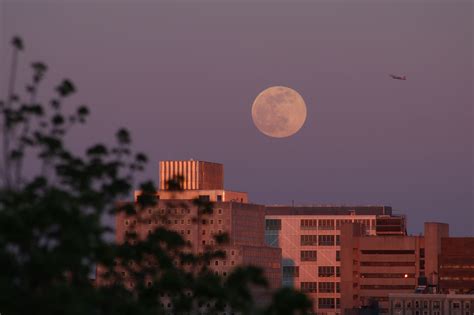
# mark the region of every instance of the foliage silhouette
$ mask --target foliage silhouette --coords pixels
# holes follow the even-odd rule
[[[253,288],[267,288],[267,282],[260,268],[240,265],[227,278],[216,275],[208,266],[212,259],[223,258],[226,254],[218,246],[229,241],[226,234],[216,235],[215,240],[217,245],[197,254],[190,251],[190,246],[180,234],[164,226],[158,227],[144,239],[133,233],[128,233],[123,245],[107,241],[107,236],[114,231],[103,223],[106,216],[124,212],[139,218],[156,203],[153,182],[140,183],[142,194],[136,203],[116,202],[130,195],[136,173],[143,171],[147,161],[146,154],[132,150],[132,138],[126,129],[118,130],[114,145],[99,143],[90,145],[83,154],[77,154],[68,149],[65,137],[72,128],[87,122],[90,110],[84,104],[71,109],[66,101],[78,90],[71,79],[63,79],[54,90],[54,96],[45,105],[37,100],[37,92],[48,68],[43,62],[32,62],[32,80],[25,86],[25,96],[21,97],[14,92],[19,57],[25,46],[19,36],[12,39],[13,57],[6,100],[0,102],[3,152],[0,168],[0,279],[0,313],[5,314],[176,314],[197,313],[205,305],[207,314],[230,312],[245,314],[302,314],[311,308],[311,302],[302,293],[286,288],[275,293],[269,305],[259,306],[251,295]],[[213,211],[212,203],[196,199],[194,203],[199,209],[195,222]],[[98,286],[90,277],[97,265],[107,284]],[[25,162],[40,163],[37,172],[26,176],[23,170]],[[167,184],[170,189],[180,190],[182,178],[177,178]],[[162,214],[155,218],[166,222],[173,214]]]

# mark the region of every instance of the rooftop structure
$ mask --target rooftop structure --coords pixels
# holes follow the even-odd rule
[[[183,177],[182,188],[185,190],[224,190],[224,170],[222,164],[202,161],[186,160],[177,160],[173,161],[159,161],[159,190],[167,190],[169,181],[179,177]]]

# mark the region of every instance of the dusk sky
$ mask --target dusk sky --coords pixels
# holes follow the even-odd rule
[[[50,68],[41,95],[46,101],[54,84],[64,77],[71,77],[79,91],[70,104],[86,103],[91,107],[92,115],[88,125],[72,135],[72,142],[79,148],[96,141],[109,141],[118,127],[125,126],[132,132],[136,147],[149,155],[150,163],[145,178],[157,179],[158,160],[191,159],[224,163],[226,189],[249,192],[251,202],[268,204],[315,204],[389,205],[408,218],[409,233],[421,233],[424,220],[450,223],[451,236],[474,235],[473,170],[473,1],[393,1],[389,0],[371,1],[235,1],[12,1],[0,0],[0,66],[2,97],[5,89],[5,74],[11,56],[8,43],[13,35],[21,35],[25,42],[23,79],[29,74],[27,66],[30,61],[43,60]],[[261,91],[273,85],[287,86],[299,92],[307,104],[307,119],[301,130],[292,137],[278,139],[265,136],[256,129],[251,118],[251,103]],[[392,80],[389,73],[407,75],[407,81]]]

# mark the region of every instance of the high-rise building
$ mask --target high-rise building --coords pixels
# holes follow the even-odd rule
[[[389,293],[410,293],[432,289],[436,292],[438,269],[437,261],[441,251],[441,239],[449,236],[449,225],[440,223],[425,223],[425,236],[375,235],[367,235],[366,231],[358,224],[345,224],[341,230],[341,309],[347,311],[358,309],[377,303],[380,314],[387,314],[389,310]]]
[[[227,276],[232,269],[239,265],[250,265],[262,267],[272,289],[280,287],[281,281],[281,249],[268,246],[264,243],[265,206],[248,203],[247,193],[227,191],[223,189],[223,168],[221,164],[198,161],[166,161],[160,163],[160,170],[166,173],[161,175],[160,188],[156,194],[157,201],[156,206],[130,214],[123,212],[117,214],[115,220],[115,235],[117,244],[125,242],[127,233],[133,231],[143,240],[157,227],[164,226],[181,234],[185,240],[189,242],[194,253],[201,253],[208,246],[214,246],[226,252],[226,258],[210,261],[210,268],[220,275]],[[181,175],[184,184],[182,190],[169,190],[164,180],[172,180]],[[212,210],[204,215],[200,213],[196,199],[213,202]],[[213,236],[227,232],[230,241],[224,245],[217,245]],[[101,271],[99,266],[97,274],[97,283],[101,285]],[[124,274],[124,281],[129,281],[131,288],[135,283]],[[142,194],[138,190],[135,194],[135,202]]]
[[[341,288],[341,226],[345,223],[359,223],[367,235],[405,234],[405,218],[401,216],[393,216],[391,207],[385,206],[310,206],[306,207],[294,206],[266,206],[266,217],[265,236],[267,245],[282,248],[282,285],[291,286],[308,294],[313,301],[314,313],[323,314],[340,314]]]

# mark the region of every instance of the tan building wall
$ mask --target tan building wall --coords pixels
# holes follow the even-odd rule
[[[121,211],[116,217],[116,242],[120,244],[124,242],[127,231],[134,231],[142,240],[157,227],[164,226],[181,234],[185,240],[190,242],[194,253],[201,253],[206,246],[215,246],[225,251],[228,256],[224,259],[214,260],[210,267],[224,277],[239,264],[252,264],[262,267],[270,282],[271,288],[279,288],[281,281],[281,249],[266,246],[264,242],[264,207],[259,205],[225,202],[218,202],[214,204],[213,214],[198,215],[198,207],[190,200],[183,200],[171,201],[159,200],[156,206],[142,211],[134,215],[128,215]],[[217,246],[213,236],[221,233],[228,233],[230,240],[228,244]],[[260,254],[257,258],[256,252]]]
[[[313,312],[319,314],[341,314],[340,304],[343,297],[340,292],[342,282],[341,272],[340,239],[341,235],[340,228],[344,222],[359,222],[360,226],[364,233],[375,236],[376,230],[376,220],[378,215],[385,215],[387,209],[379,206],[365,207],[325,206],[303,207],[287,207],[267,206],[265,238],[267,245],[282,248],[282,285],[300,289],[309,295],[313,302],[314,307]]]

